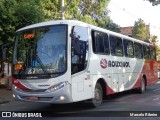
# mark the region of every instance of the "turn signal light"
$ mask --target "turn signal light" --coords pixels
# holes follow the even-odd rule
[[[23,64],[21,63],[17,63],[16,65],[15,63],[14,70],[22,70],[23,68]]]

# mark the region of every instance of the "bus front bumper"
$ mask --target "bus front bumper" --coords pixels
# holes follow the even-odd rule
[[[67,85],[55,91],[49,91],[39,92],[35,92],[34,89],[31,93],[31,91],[26,91],[18,89],[13,85],[12,88],[13,96],[15,100],[24,101],[37,102],[52,103],[58,104],[63,103],[69,103],[73,102],[71,95],[71,86],[72,85],[68,84]]]

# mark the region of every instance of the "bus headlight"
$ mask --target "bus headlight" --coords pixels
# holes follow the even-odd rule
[[[13,84],[14,89],[18,91],[21,91],[21,89],[14,85]]]
[[[46,92],[52,92],[62,88],[68,84],[68,82],[61,82],[57,84],[52,86],[45,91]]]

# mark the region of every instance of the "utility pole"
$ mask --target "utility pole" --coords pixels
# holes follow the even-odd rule
[[[62,20],[65,20],[65,9],[64,4],[64,0],[61,0],[61,4],[62,4],[61,8],[62,14],[61,13]]]

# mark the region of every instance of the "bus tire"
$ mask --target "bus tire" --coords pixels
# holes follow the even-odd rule
[[[142,77],[141,84],[139,89],[139,93],[142,94],[146,91],[146,86],[144,77]]]
[[[91,99],[91,107],[97,107],[101,105],[103,101],[103,93],[101,85],[98,83],[97,82],[95,87],[94,94],[94,98]]]

